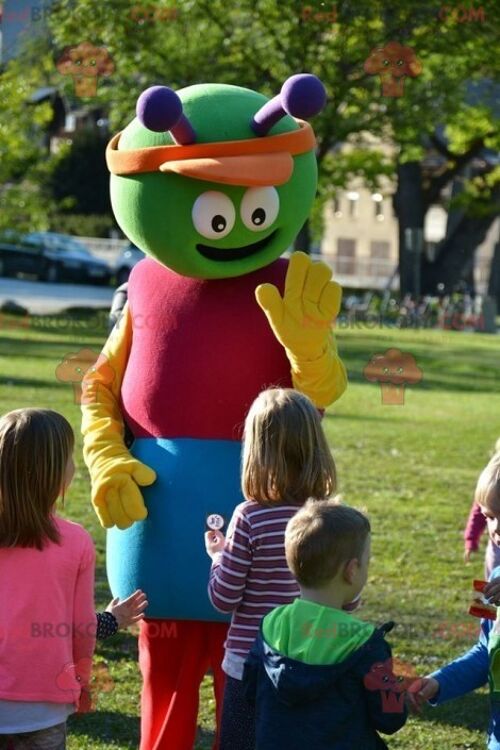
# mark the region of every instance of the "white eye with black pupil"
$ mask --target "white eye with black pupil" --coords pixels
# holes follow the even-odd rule
[[[277,217],[279,212],[279,196],[277,190],[273,187],[261,187],[257,188],[251,188],[246,191],[243,197],[240,210],[242,221],[247,228],[253,231],[260,231],[267,228],[273,224]]]
[[[224,231],[227,225],[226,219],[221,215],[216,215],[213,219],[211,223],[213,231],[219,234]]]
[[[223,193],[216,191],[207,191],[199,196],[194,203],[192,210],[192,217],[194,225],[199,234],[208,239],[220,239],[228,235],[234,226],[236,214],[234,206],[229,197]]]
[[[256,226],[262,226],[266,219],[266,214],[264,208],[257,208],[252,214],[251,219],[252,223]]]

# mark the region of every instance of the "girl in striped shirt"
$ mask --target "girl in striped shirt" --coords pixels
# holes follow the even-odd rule
[[[212,604],[217,610],[232,614],[222,666],[227,678],[224,696],[220,750],[249,750],[254,748],[254,715],[244,696],[242,687],[243,665],[257,634],[263,616],[276,607],[292,602],[301,592],[286,563],[284,541],[286,525],[299,508],[310,498],[324,500],[336,491],[336,471],[334,461],[321,425],[319,412],[309,398],[294,389],[273,388],[262,392],[253,403],[245,421],[242,467],[242,491],[246,500],[235,508],[225,537],[220,531],[210,530],[205,535],[206,549],[212,561],[208,590]]]

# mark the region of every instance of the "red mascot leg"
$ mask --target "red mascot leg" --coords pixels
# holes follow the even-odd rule
[[[200,684],[209,667],[213,668],[217,705],[217,712],[220,717],[222,698],[220,661],[216,664],[217,660],[222,659],[222,647],[227,629],[227,624],[190,621],[145,619],[141,623],[139,639],[139,663],[143,678],[143,685],[141,705],[141,741],[140,750],[193,750],[196,734]]]

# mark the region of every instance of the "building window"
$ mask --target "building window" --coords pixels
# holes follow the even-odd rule
[[[355,191],[349,191],[347,194],[349,210],[349,216],[354,219],[357,215],[357,209],[359,197],[359,193]]]
[[[370,275],[378,277],[388,275],[388,269],[390,257],[390,243],[386,241],[371,241],[370,246]]]
[[[335,218],[341,218],[342,216],[341,206],[340,202],[340,198],[336,195],[333,200],[333,210]]]
[[[372,193],[372,199],[374,203],[375,209],[375,218],[379,221],[384,221],[383,204],[383,196],[379,193]]]
[[[355,259],[356,251],[356,239],[338,238],[337,242],[336,273],[348,275],[354,275],[356,263]]]

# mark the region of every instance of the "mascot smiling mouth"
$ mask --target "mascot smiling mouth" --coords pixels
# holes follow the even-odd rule
[[[275,236],[278,230],[276,229],[271,234],[257,242],[237,248],[217,248],[199,243],[196,246],[198,252],[206,258],[215,261],[227,261],[244,259],[256,253],[267,245]]]

